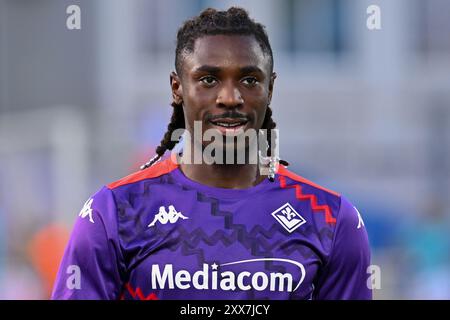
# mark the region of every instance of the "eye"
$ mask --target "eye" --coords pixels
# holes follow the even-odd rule
[[[242,80],[242,81],[245,85],[249,86],[253,86],[257,84],[258,82],[258,80],[254,77],[247,77]]]
[[[217,82],[217,80],[212,76],[205,76],[201,78],[200,81],[207,86],[212,86],[216,84]]]

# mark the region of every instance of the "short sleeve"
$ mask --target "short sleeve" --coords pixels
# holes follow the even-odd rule
[[[332,248],[329,259],[324,266],[320,273],[314,293],[314,298],[321,300],[342,300],[346,299],[359,300],[368,300],[372,299],[372,292],[368,285],[368,275],[367,270],[370,264],[370,250],[367,232],[360,214],[358,211],[348,200],[341,196],[341,202],[336,225]]]
[[[121,274],[123,274],[123,266],[117,227],[116,207],[112,191],[104,187],[91,198],[87,200],[76,221],[62,259],[52,293],[52,299],[118,299],[122,288]]]

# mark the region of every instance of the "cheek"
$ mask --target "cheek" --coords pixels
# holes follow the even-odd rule
[[[214,90],[205,90],[201,88],[197,87],[191,87],[186,91],[188,91],[184,98],[188,110],[189,108],[189,113],[197,120],[203,119],[202,118],[203,113],[211,106],[214,106],[215,99],[215,95]]]
[[[265,117],[265,116],[267,109],[266,105],[264,105],[256,111],[257,113],[257,125],[260,129],[262,127]]]
[[[253,96],[251,102],[254,118],[255,116],[255,126],[259,128],[261,127],[264,121],[268,103],[268,98],[262,95],[258,97]]]
[[[215,89],[214,88],[210,88],[208,89],[204,88],[199,85],[190,88],[189,93],[189,99],[199,106],[208,106],[215,102],[216,100],[217,93]]]
[[[194,121],[198,120],[198,111],[191,107],[187,101],[183,106],[183,108],[185,120],[186,130],[187,128],[190,132],[193,130],[194,126]]]
[[[208,109],[211,104],[211,97],[205,94],[205,92],[194,87],[189,87],[186,91],[184,95],[183,108],[185,116],[186,125],[190,128],[193,128],[194,124],[194,121],[201,121],[204,119],[205,113]]]

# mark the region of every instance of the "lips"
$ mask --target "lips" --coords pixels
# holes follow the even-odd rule
[[[223,134],[233,134],[240,130],[243,130],[249,121],[247,118],[217,118],[219,119],[210,120],[209,123],[211,124]]]
[[[222,127],[227,128],[231,128],[239,126],[243,126],[248,123],[248,120],[244,118],[237,119],[235,118],[222,118],[220,119],[212,120],[209,122],[213,124],[213,125]]]

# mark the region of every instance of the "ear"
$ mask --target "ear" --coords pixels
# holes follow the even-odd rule
[[[183,96],[181,80],[179,76],[175,72],[171,72],[170,77],[170,82],[172,93],[173,101],[177,104],[181,104],[183,100]]]
[[[269,104],[270,104],[272,97],[273,89],[275,80],[277,76],[278,75],[274,72],[273,72],[270,79],[269,86],[268,91],[269,89]]]

